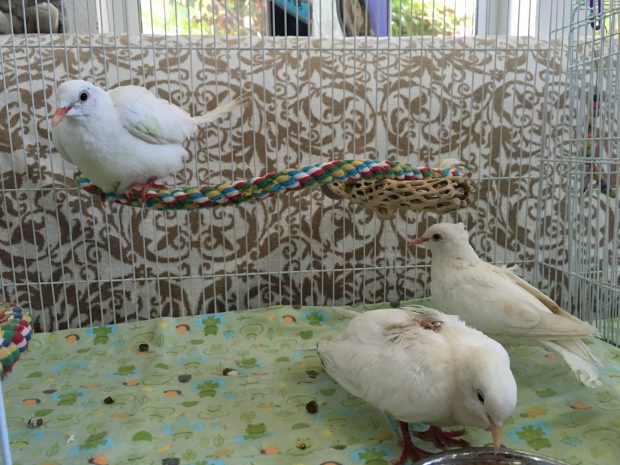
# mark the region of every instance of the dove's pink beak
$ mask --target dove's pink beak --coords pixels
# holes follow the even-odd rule
[[[428,239],[424,237],[418,237],[420,238],[415,238],[409,241],[409,244],[413,246],[416,246],[421,244],[427,241]]]
[[[498,453],[500,449],[501,443],[501,439],[502,427],[500,424],[499,426],[490,418],[489,418],[491,433],[492,431],[493,444],[493,448],[495,453]]]
[[[51,124],[52,128],[55,128],[60,121],[65,117],[67,113],[71,110],[72,106],[68,104],[68,106],[58,108],[54,114]]]

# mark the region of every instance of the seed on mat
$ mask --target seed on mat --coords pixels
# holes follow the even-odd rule
[[[315,414],[317,411],[318,413],[318,405],[316,401],[312,400],[307,403],[305,407],[307,412],[313,414]]]

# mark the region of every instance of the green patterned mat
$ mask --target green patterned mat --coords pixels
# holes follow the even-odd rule
[[[315,351],[317,341],[343,329],[348,318],[334,308],[273,308],[172,319],[165,319],[36,335],[4,386],[15,465],[220,465],[279,464],[288,465],[351,464],[386,465],[400,453],[399,437],[385,415],[344,392],[323,370]],[[535,348],[512,349],[513,369],[519,386],[519,404],[506,426],[504,444],[560,458],[572,464],[617,465],[620,455],[620,351],[597,340],[593,348],[606,365],[602,371],[603,387],[592,391],[580,385],[558,358]],[[489,432],[471,429],[467,438],[474,446],[490,442]],[[37,429],[27,428],[29,418],[42,417],[43,425]],[[305,406],[312,399],[318,403],[318,413],[308,413]],[[148,352],[139,352],[138,345],[149,344]],[[236,370],[224,377],[226,368]],[[421,447],[432,449],[432,445],[420,443]],[[108,396],[115,402],[103,403]]]

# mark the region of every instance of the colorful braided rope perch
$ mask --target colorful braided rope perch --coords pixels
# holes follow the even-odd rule
[[[180,188],[168,187],[158,189],[148,188],[144,201],[140,187],[130,188],[125,194],[103,193],[77,170],[75,177],[76,183],[83,189],[93,194],[102,195],[106,201],[134,207],[144,206],[160,210],[183,209],[187,210],[241,203],[250,200],[261,200],[283,192],[299,190],[307,187],[338,182],[376,181],[387,179],[403,182],[468,177],[472,170],[466,164],[456,164],[444,169],[432,168],[425,166],[419,168],[402,162],[366,160],[356,160],[348,161],[338,160],[308,166],[297,169],[289,168],[244,181],[217,184],[212,186],[193,186]]]
[[[15,304],[0,303],[0,379],[3,379],[11,371],[13,366],[17,361],[21,353],[26,349],[32,334],[32,329],[30,325],[30,315]]]

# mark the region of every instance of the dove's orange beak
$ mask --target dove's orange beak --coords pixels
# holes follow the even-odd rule
[[[501,425],[497,425],[491,418],[489,418],[491,433],[492,431],[493,444],[493,448],[495,453],[498,453],[500,449],[501,443],[501,439],[502,427]]]
[[[58,108],[54,114],[51,124],[52,128],[55,128],[60,121],[65,117],[67,113],[71,110],[72,106],[68,104],[68,106]]]
[[[415,246],[419,245],[427,241],[428,239],[424,237],[420,237],[410,240],[409,243],[410,245]]]

